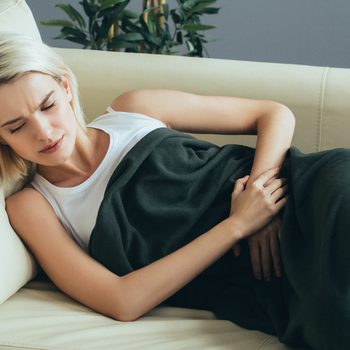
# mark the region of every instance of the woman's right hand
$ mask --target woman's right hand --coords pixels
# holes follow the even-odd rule
[[[283,179],[275,178],[278,172],[278,168],[272,168],[263,173],[252,182],[248,188],[244,188],[249,178],[248,175],[236,181],[234,189],[231,196],[231,210],[229,220],[233,219],[238,230],[238,239],[242,239],[254,233],[268,223],[280,210],[286,204],[288,196],[286,196],[287,187]]]

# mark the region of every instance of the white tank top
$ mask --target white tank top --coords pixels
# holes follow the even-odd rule
[[[104,158],[98,167],[91,176],[82,183],[73,187],[58,187],[52,184],[36,172],[31,185],[47,199],[55,211],[58,217],[67,231],[78,244],[88,253],[88,245],[91,233],[96,221],[98,210],[103,198],[107,184],[112,174],[127,152],[141,139],[154,129],[167,126],[159,120],[137,113],[132,113],[115,111],[109,106],[106,114],[98,117],[86,126],[96,128],[104,131],[109,134],[110,143]]]

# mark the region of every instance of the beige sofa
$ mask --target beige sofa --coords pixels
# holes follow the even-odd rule
[[[294,112],[297,122],[293,143],[305,152],[309,152],[337,147],[350,147],[350,69],[227,60],[177,57],[137,54],[113,53],[72,49],[55,49],[66,60],[78,77],[83,105],[89,120],[102,113],[113,98],[126,90],[141,88],[165,88],[182,90],[200,94],[227,95],[276,100],[286,105]],[[4,208],[4,196],[14,191],[15,187],[0,190],[0,349],[143,349],[147,350],[166,349],[244,349],[275,350],[289,349],[273,337],[261,332],[245,330],[230,322],[217,319],[208,311],[160,307],[153,310],[137,321],[127,323],[119,322],[98,314],[68,297],[59,290],[49,281],[42,278],[36,262],[10,227]],[[27,33],[41,39],[30,10],[24,0],[1,0],[0,5],[0,31],[11,30]],[[239,143],[255,146],[255,136],[225,136],[199,135],[217,143]]]

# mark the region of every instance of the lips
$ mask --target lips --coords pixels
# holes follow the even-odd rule
[[[40,152],[44,152],[50,150],[52,148],[53,148],[62,140],[63,136],[61,138],[54,142],[50,144],[41,150]]]

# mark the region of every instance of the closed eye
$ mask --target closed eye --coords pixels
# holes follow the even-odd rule
[[[43,107],[42,110],[43,111],[47,110],[51,108],[55,105],[55,102],[52,103],[52,104],[46,107]]]
[[[10,130],[11,134],[15,133],[16,132],[20,129],[23,128],[21,127],[25,125],[23,124],[18,127],[14,129]]]
[[[14,129],[10,130],[11,134],[15,133],[21,129],[25,124],[24,122],[23,124]],[[51,109],[54,105],[55,107],[55,100],[53,103],[46,107],[44,107],[43,106],[42,111],[45,111]]]

